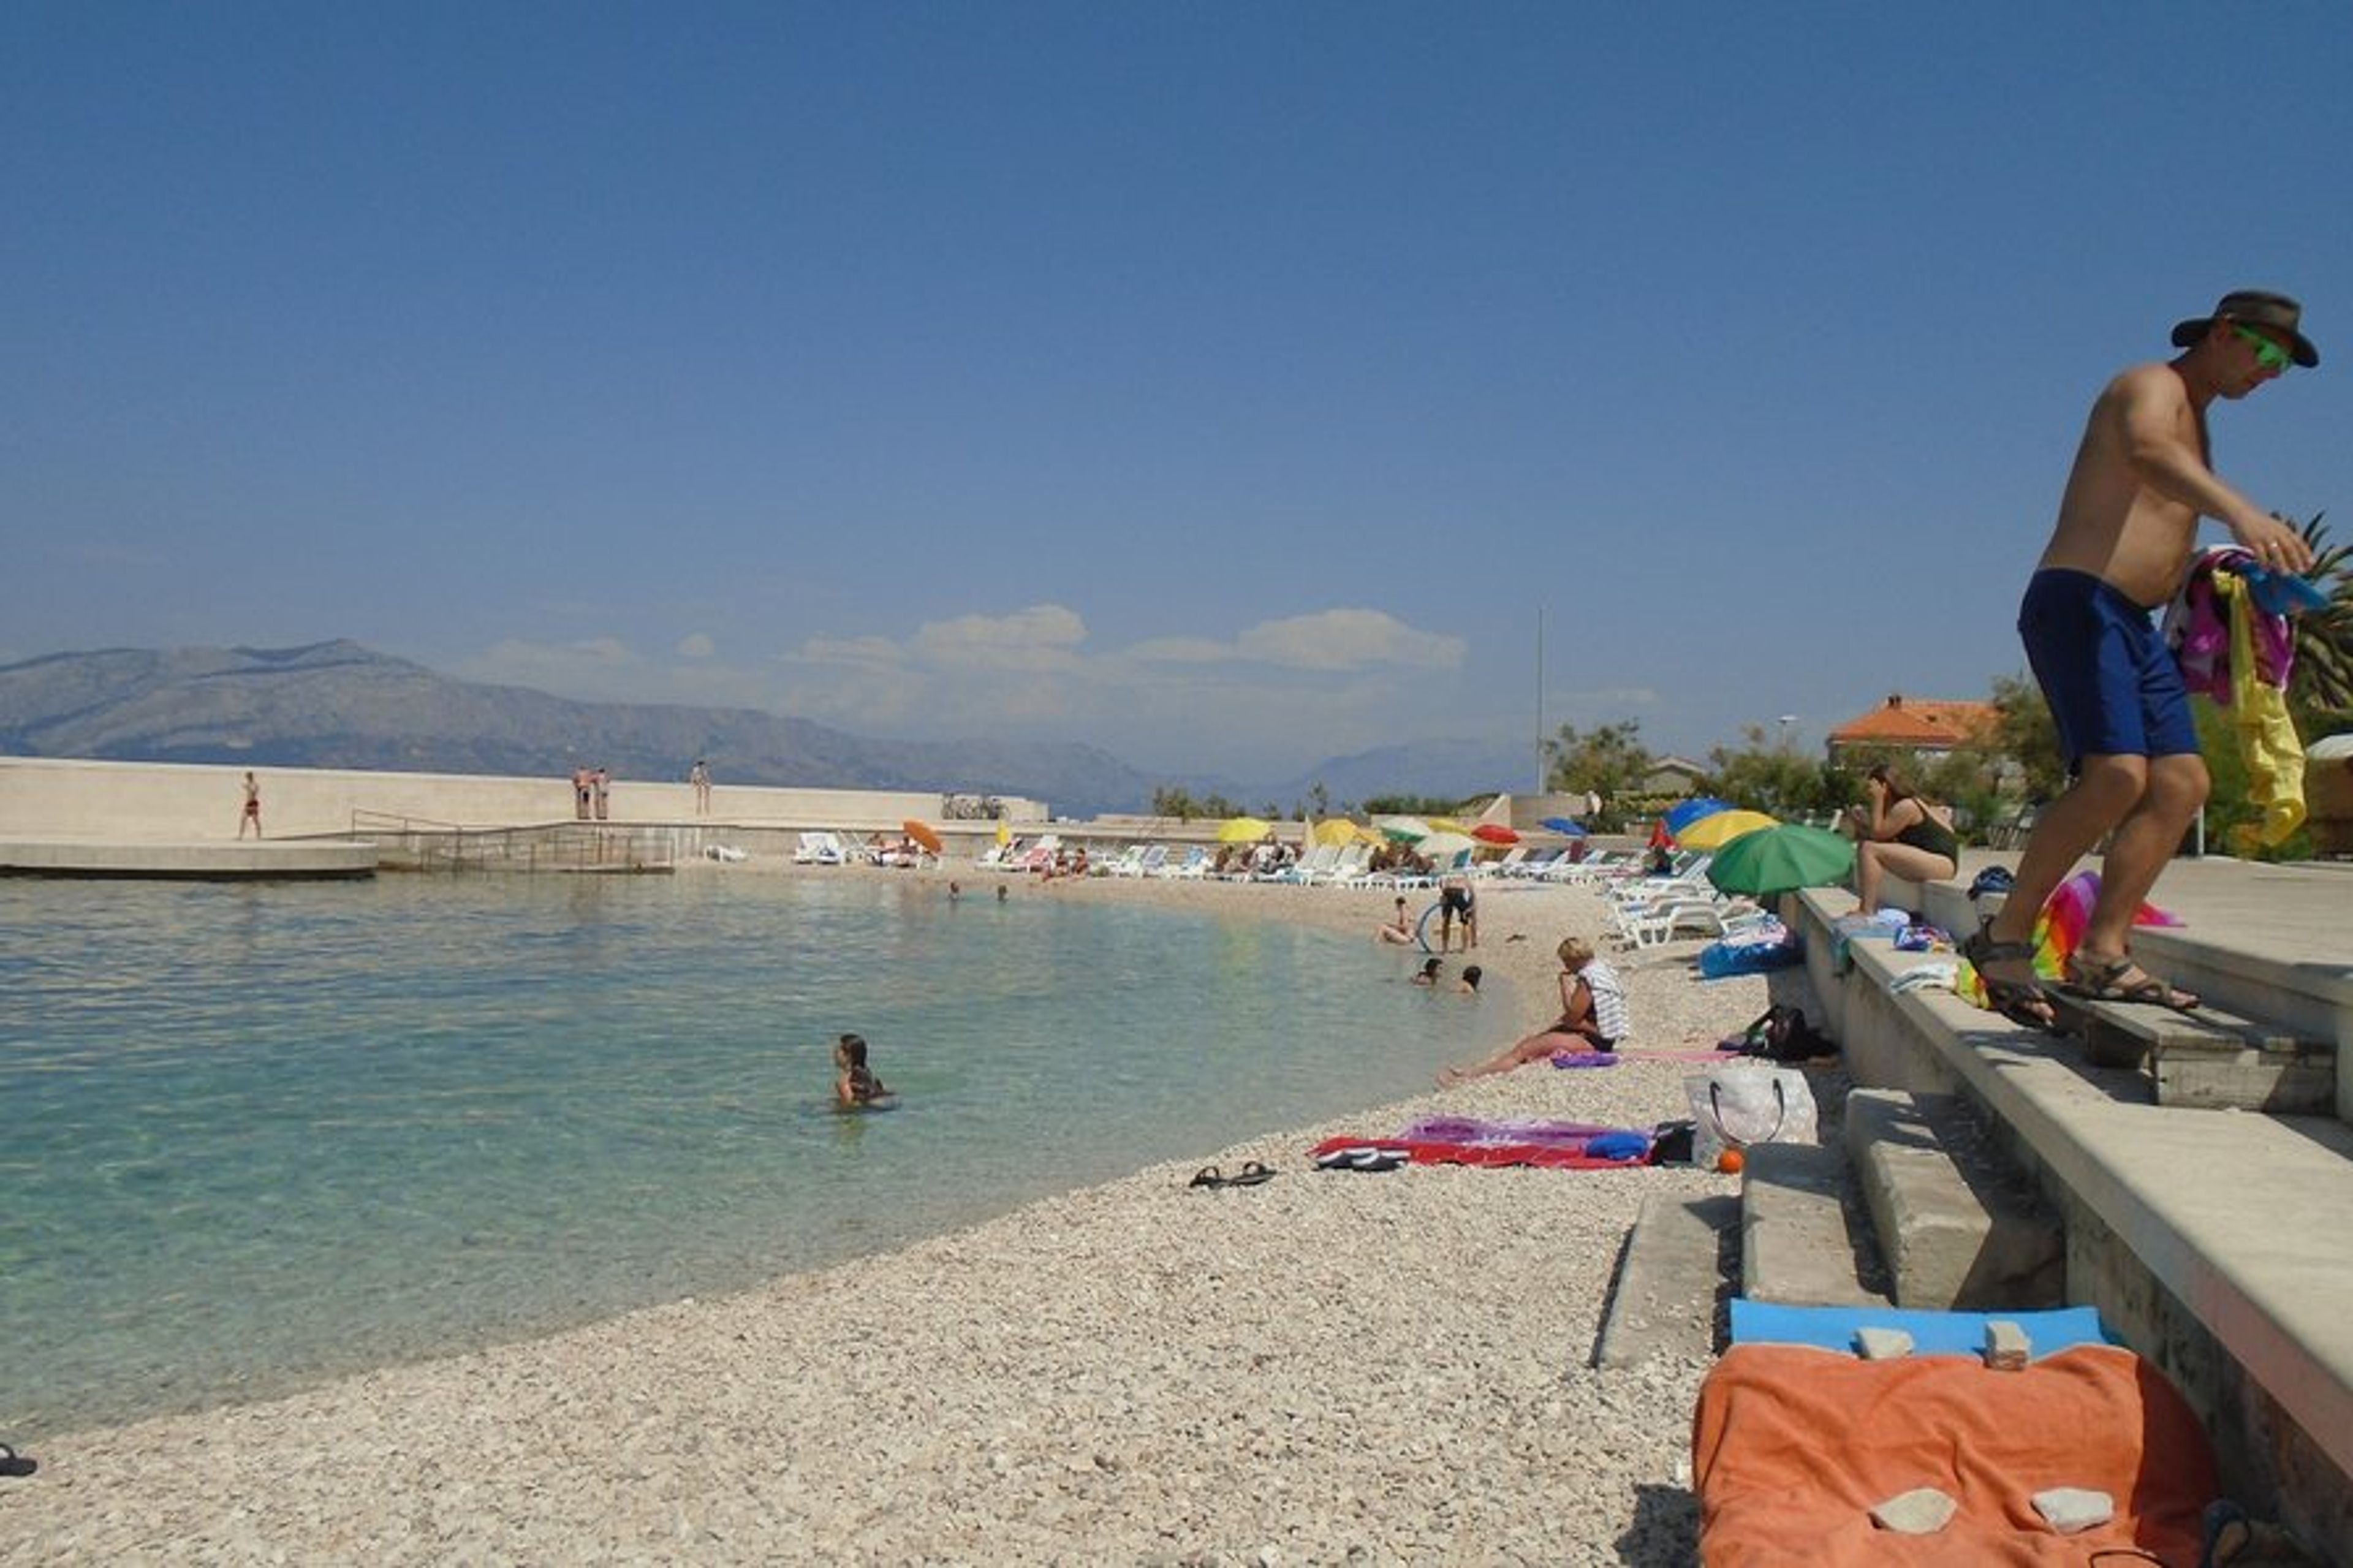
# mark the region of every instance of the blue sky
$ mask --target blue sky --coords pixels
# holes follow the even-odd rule
[[[111,646],[290,645],[346,636],[455,674],[596,698],[753,705],[880,736],[1010,735],[1093,742],[1142,766],[1269,779],[1391,741],[1533,736],[1541,611],[1546,725],[1636,720],[1654,748],[1696,754],[1788,713],[1802,744],[1894,691],[1969,699],[2021,667],[2011,620],[2093,395],[2231,286],[2298,293],[2325,361],[2215,415],[2217,467],[2264,506],[2353,521],[2353,6],[2331,5],[467,5],[185,6],[22,0],[0,18],[0,658]]]

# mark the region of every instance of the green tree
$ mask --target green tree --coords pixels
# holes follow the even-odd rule
[[[1767,738],[1763,726],[1751,724],[1743,728],[1743,745],[1738,748],[1715,747],[1709,752],[1710,790],[1736,805],[1767,813],[1788,820],[1799,820],[1848,804],[1844,783],[1834,771]]]
[[[1201,818],[1224,818],[1242,815],[1240,807],[1218,793],[1197,798],[1182,786],[1170,785],[1155,789],[1152,797],[1154,815],[1187,821]]]
[[[1368,797],[1363,804],[1364,812],[1373,816],[1453,816],[1459,804],[1451,798],[1405,795]]]
[[[2292,623],[2295,658],[2289,688],[2292,709],[2299,709],[2299,731],[2306,732],[2303,721],[2306,714],[2330,727],[2353,716],[2353,545],[2329,544],[2324,512],[2316,514],[2299,529],[2315,555],[2315,565],[2306,576],[2330,598],[2329,606],[2296,616]]]
[[[1653,765],[1653,757],[1639,736],[1639,720],[1623,720],[1581,732],[1575,725],[1562,725],[1556,737],[1546,742],[1547,789],[1562,793],[1592,793],[1601,796],[1605,805],[1599,821],[1585,825],[1597,830],[1611,830],[1622,820],[1621,799],[1636,794]]]
[[[1996,679],[1990,699],[1998,716],[1984,750],[2015,766],[2025,798],[2034,801],[2050,800],[2063,791],[2068,782],[2068,766],[2053,721],[2038,685],[2023,675]]]

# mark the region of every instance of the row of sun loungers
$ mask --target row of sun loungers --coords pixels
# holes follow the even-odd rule
[[[1158,842],[1132,844],[1111,858],[1093,862],[1089,873],[1113,877],[1248,881],[1284,885],[1409,889],[1434,888],[1447,874],[1464,873],[1482,881],[1515,880],[1588,887],[1604,897],[1612,936],[1624,948],[1651,947],[1683,939],[1731,937],[1771,918],[1745,900],[1727,900],[1704,879],[1708,857],[1686,854],[1664,875],[1644,873],[1645,856],[1633,852],[1572,858],[1567,853],[1516,847],[1500,858],[1480,863],[1468,849],[1428,872],[1371,869],[1373,845],[1312,846],[1301,858],[1274,870],[1216,869],[1217,853],[1205,846],[1178,847]],[[1050,833],[1032,842],[992,846],[974,861],[978,869],[1044,874],[1062,868],[1060,840]],[[875,851],[852,834],[802,832],[792,858],[798,865],[875,864]]]
[[[828,866],[853,865],[910,866],[936,863],[937,858],[918,847],[911,852],[896,847],[880,847],[856,834],[845,834],[829,831],[806,831],[799,834],[791,858],[794,864]]]

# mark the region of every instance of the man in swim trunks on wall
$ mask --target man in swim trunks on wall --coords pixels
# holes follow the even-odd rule
[[[2300,305],[2284,295],[2249,290],[2225,295],[2210,316],[2179,322],[2170,337],[2180,356],[2125,370],[2106,385],[2093,408],[2061,504],[2057,524],[2022,600],[2019,630],[2074,774],[2071,786],[2039,816],[2002,910],[1964,945],[1997,1007],[2018,1022],[2047,1024],[2051,1012],[2031,971],[2033,924],[2043,901],[2104,834],[2113,831],[2096,905],[2069,966],[2069,988],[2080,994],[2189,1009],[2198,999],[2148,976],[2126,949],[2131,921],[2202,806],[2210,788],[2179,671],[2150,619],[2184,584],[2201,516],[2216,519],[2269,571],[2302,574],[2312,566],[2311,552],[2297,529],[2258,507],[2212,471],[2206,414],[2216,398],[2237,402],[2294,366],[2316,367],[2318,352],[2300,332]]]

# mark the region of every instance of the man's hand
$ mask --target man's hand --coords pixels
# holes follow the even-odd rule
[[[2255,555],[2257,564],[2268,571],[2302,574],[2310,569],[2314,561],[2313,552],[2298,529],[2274,512],[2263,519],[2259,524],[2232,529],[2237,542]]]

